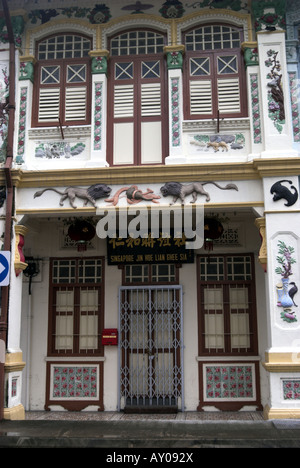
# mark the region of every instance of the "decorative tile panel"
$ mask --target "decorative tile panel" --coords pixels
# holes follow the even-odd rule
[[[251,97],[252,114],[253,132],[253,140],[254,144],[258,144],[262,143],[261,121],[260,114],[259,89],[258,91],[258,74],[250,74]]]
[[[27,87],[21,87],[20,94],[20,109],[19,118],[18,141],[18,145],[16,161],[18,163],[24,163],[23,158],[25,150],[25,139],[26,131],[27,97],[28,91]]]
[[[97,400],[99,397],[99,365],[81,365],[83,366],[75,365],[71,366],[67,365],[51,365],[51,400]]]
[[[101,150],[102,148],[102,123],[103,101],[103,83],[99,82],[98,82],[96,83],[95,84],[95,97],[94,120],[94,150]]]
[[[180,122],[179,99],[179,78],[172,78],[171,81],[171,99],[172,121],[172,145],[173,147],[177,147],[181,145],[180,138],[180,128],[181,122]]]
[[[13,398],[17,396],[17,385],[18,379],[16,378],[12,378],[11,387],[11,397]]]
[[[288,380],[284,380],[282,381],[283,387],[283,399],[291,401],[300,400],[300,379],[292,379]]]
[[[255,373],[254,364],[235,364],[204,364],[204,401],[232,401],[255,400]]]

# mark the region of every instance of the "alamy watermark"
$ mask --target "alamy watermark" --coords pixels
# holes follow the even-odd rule
[[[129,237],[134,238],[148,238],[150,234],[152,239],[173,237],[186,239],[185,245],[186,249],[198,249],[202,247],[204,242],[204,205],[199,204],[191,206],[185,205],[178,207],[159,207],[131,206],[125,209],[119,208],[114,208],[110,209],[106,208],[97,208],[97,216],[101,217],[96,226],[96,232],[99,238],[103,239],[108,238],[125,238]]]

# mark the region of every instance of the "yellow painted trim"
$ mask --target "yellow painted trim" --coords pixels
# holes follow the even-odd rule
[[[41,38],[44,30],[46,31],[50,27],[59,25],[63,25],[65,29],[68,24],[77,24],[96,33],[96,48],[100,50],[103,46],[102,41],[102,36],[105,31],[112,28],[121,29],[123,23],[126,28],[132,23],[136,25],[138,19],[143,24],[148,21],[154,21],[159,24],[161,24],[161,30],[166,25],[170,25],[170,37],[172,47],[177,44],[178,30],[178,25],[189,21],[190,19],[197,18],[201,21],[201,19],[214,19],[218,16],[224,15],[228,20],[229,23],[231,18],[234,23],[238,20],[247,20],[248,38],[250,43],[252,40],[252,27],[251,16],[250,14],[231,11],[226,9],[217,9],[212,10],[208,9],[203,9],[203,10],[191,13],[180,18],[173,18],[171,19],[152,14],[138,14],[132,15],[128,14],[113,19],[104,24],[97,25],[88,23],[87,21],[80,19],[70,18],[66,21],[65,19],[52,19],[50,24],[46,23],[27,30],[25,42],[26,46],[26,50],[29,50],[31,37],[32,33],[41,32]]]
[[[21,225],[15,225],[14,230],[15,228],[15,232],[17,235],[21,235],[25,236],[26,235],[28,231],[28,227]]]
[[[279,373],[280,372],[300,372],[300,353],[285,352],[281,353],[273,353],[265,352],[265,362],[261,365],[269,372]]]
[[[79,185],[89,186],[95,183],[103,183],[115,185],[119,184],[152,183],[162,183],[175,180],[179,180],[182,182],[194,181],[249,180],[258,180],[264,177],[279,176],[290,176],[294,174],[300,174],[300,158],[278,158],[273,159],[261,159],[250,162],[242,163],[219,163],[166,165],[148,166],[121,166],[94,168],[51,170],[25,171],[21,169],[13,169],[12,174],[13,184],[20,188]],[[0,173],[0,183],[5,184],[4,173]]]
[[[203,16],[210,16],[214,19],[220,15],[224,15],[228,17],[232,17],[233,20],[239,19],[242,20],[246,19],[247,21],[248,37],[248,41],[251,42],[253,41],[252,27],[251,14],[232,11],[225,9],[213,9],[209,10],[203,9],[203,10],[186,15],[180,18],[174,20],[179,24],[188,21],[193,18],[198,17],[200,21]]]
[[[143,24],[150,20],[154,21],[163,25],[167,24],[172,25],[173,19],[164,18],[158,15],[150,14],[138,13],[140,14],[128,14],[113,19],[106,23],[101,24],[103,33],[106,29],[110,29],[114,26],[120,25],[125,22],[126,27],[130,27],[130,24],[134,23],[134,25],[139,24],[137,20],[139,20]]]
[[[14,372],[23,370],[26,364],[23,360],[22,357],[22,352],[19,352],[15,353],[6,353],[5,359],[5,363],[4,367],[6,373]]]
[[[40,35],[38,36],[39,40],[43,37],[43,31],[49,30],[58,25],[60,25],[63,27],[62,31],[67,32],[67,25],[79,25],[86,29],[90,29],[92,34],[95,30],[97,35],[97,25],[89,23],[87,21],[79,19],[70,18],[66,21],[65,19],[52,19],[50,23],[48,22],[27,30],[26,32],[25,45],[25,50],[28,52],[30,49],[30,44],[31,38],[34,32],[35,35],[40,32]]]
[[[263,213],[268,214],[285,214],[290,213],[288,214],[293,213],[300,213],[300,210],[277,210],[279,211],[271,210],[267,210]]]
[[[165,54],[175,52],[182,52],[184,55],[186,49],[185,45],[179,44],[177,45],[165,46],[164,48],[164,52]]]
[[[274,419],[300,419],[300,409],[294,408],[270,408],[269,405],[266,405],[263,411],[263,416],[265,420]]]
[[[99,56],[109,58],[109,56],[110,54],[108,50],[100,49],[96,49],[89,52],[88,55],[93,58],[93,57],[97,57]]]
[[[294,174],[298,176],[300,168],[300,158],[296,157],[286,158],[279,157],[277,158],[259,159],[253,160],[253,168],[257,171],[261,178],[264,177],[268,177],[286,175],[292,175]]]
[[[37,61],[35,57],[31,55],[23,55],[25,56],[20,56],[20,62],[30,62],[34,65]]]
[[[258,43],[254,41],[255,42],[251,41],[252,42],[248,41],[247,42],[243,42],[241,45],[243,51],[246,48],[256,48],[258,45]]]
[[[3,411],[4,416],[4,420],[25,420],[25,411],[23,405],[20,404],[16,406],[11,408],[4,408],[4,413]]]

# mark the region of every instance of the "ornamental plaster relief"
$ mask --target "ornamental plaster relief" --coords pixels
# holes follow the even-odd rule
[[[261,205],[263,197],[261,183],[259,180],[246,181],[235,181],[234,185],[231,180],[226,181],[218,181],[218,186],[208,182],[204,183],[204,189],[209,195],[210,200],[208,202],[205,194],[198,193],[196,203],[214,206],[235,206],[233,207]],[[50,187],[44,192],[45,187],[40,190],[36,187],[32,188],[19,188],[17,193],[18,203],[18,214],[22,214],[32,212],[39,213],[46,212],[50,210],[57,214],[61,211],[74,211],[68,197],[63,195],[66,187]],[[127,207],[131,205],[132,198],[126,191],[124,185],[119,185],[109,184],[111,190],[106,192],[101,197],[96,200],[95,206],[90,202],[84,207],[84,199],[75,196],[74,204],[77,208],[76,212],[85,211],[93,211],[97,208],[113,209],[116,207]],[[163,196],[161,189],[164,183],[147,185],[145,184],[137,184],[136,189],[144,195],[144,199],[140,200],[136,208],[154,206],[159,207],[169,207],[173,202],[173,194]],[[193,198],[193,194],[191,193],[184,198],[184,204],[189,206]],[[174,206],[181,207],[181,201],[179,198]],[[227,185],[231,188],[223,191],[220,187],[225,188]],[[80,186],[84,190],[88,190],[88,186]],[[125,187],[130,189],[130,183]],[[189,184],[183,182],[184,187]],[[34,196],[38,192],[42,194]],[[235,190],[231,187],[235,185]]]
[[[292,346],[293,340],[296,340],[298,331],[300,327],[300,318],[298,308],[298,304],[299,270],[298,266],[299,254],[299,237],[293,233],[286,231],[282,231],[276,233],[271,240],[270,245],[272,256],[269,266],[268,271],[270,271],[270,281],[273,285],[272,289],[274,297],[270,297],[270,301],[271,313],[277,332],[274,331],[274,347],[277,341],[282,346],[287,345]],[[285,334],[280,334],[280,330],[285,332]]]

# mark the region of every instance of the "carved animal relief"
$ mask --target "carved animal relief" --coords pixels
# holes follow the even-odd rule
[[[67,187],[63,192],[58,190],[54,188],[47,188],[37,192],[34,194],[34,198],[39,197],[47,191],[53,191],[61,195],[59,206],[63,206],[63,202],[67,199],[69,200],[71,206],[75,209],[78,207],[74,204],[76,197],[84,200],[84,207],[90,202],[94,206],[96,206],[96,202],[99,198],[103,198],[109,195],[112,189],[105,184],[95,184],[86,189],[78,187]]]
[[[203,186],[207,184],[212,184],[222,190],[234,190],[238,191],[237,185],[233,184],[227,184],[224,188],[215,182],[209,181],[211,182],[197,182],[185,185],[177,182],[169,182],[162,186],[160,190],[164,197],[169,196],[173,196],[173,200],[170,204],[174,204],[179,198],[184,205],[186,195],[192,195],[191,203],[195,203],[198,195],[202,195],[206,196],[206,201],[208,202],[210,201],[210,197],[209,193],[204,190]]]
[[[298,198],[298,192],[296,188],[292,185],[292,181],[288,180],[281,180],[275,183],[274,183],[272,187],[271,188],[270,193],[273,194],[273,201],[277,201],[282,199],[286,200],[285,206],[291,206],[295,204]],[[294,191],[292,193],[289,188],[284,185],[281,184],[286,183],[290,184],[290,188]]]

